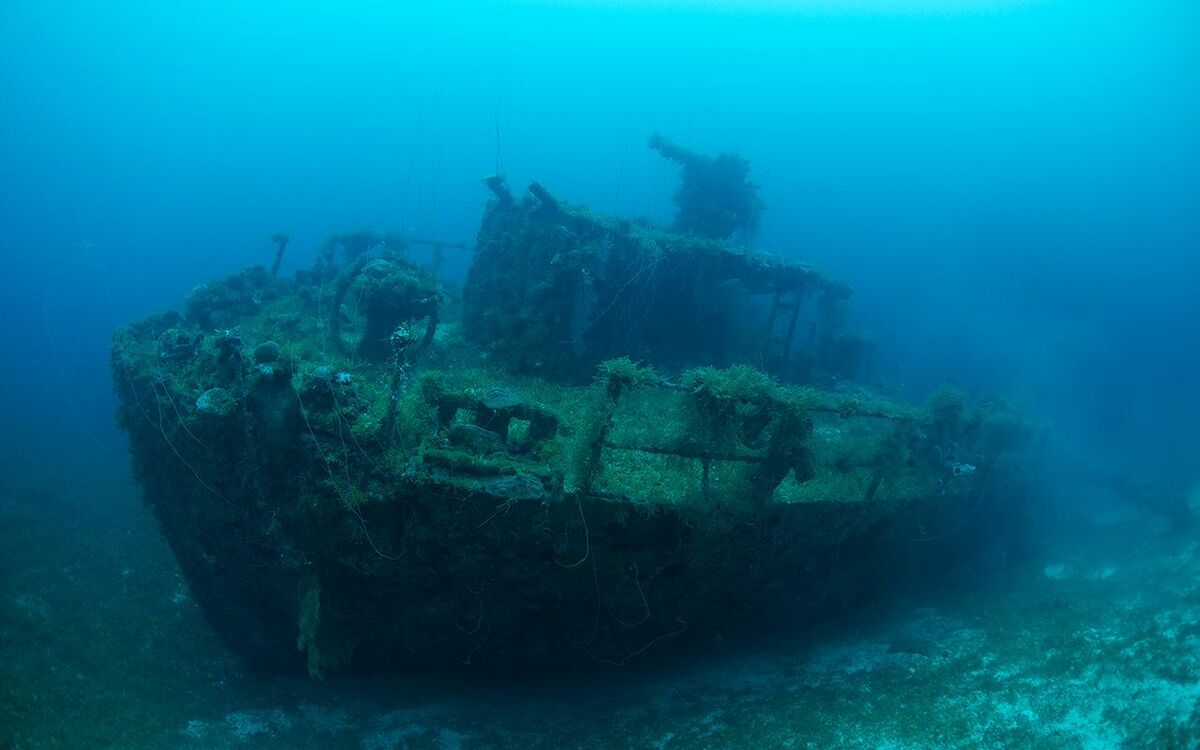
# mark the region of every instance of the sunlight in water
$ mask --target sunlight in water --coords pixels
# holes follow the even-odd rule
[[[9,355],[0,394],[0,750],[20,748],[662,748],[896,750],[1200,748],[1200,294],[1199,0],[202,0],[0,0],[0,341]]]
[[[742,14],[778,13],[792,15],[921,15],[925,14],[946,15],[990,14],[1007,10],[1046,4],[1046,0],[527,0],[528,5],[549,5],[561,7],[607,7],[611,8],[702,12]]]

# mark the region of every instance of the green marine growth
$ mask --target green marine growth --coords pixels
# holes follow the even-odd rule
[[[961,390],[943,385],[930,398],[919,426],[918,454],[926,466],[948,479],[968,477],[977,473],[985,477],[999,460],[1020,456],[1023,447],[1029,444],[1035,433],[1035,427],[1002,399],[992,396],[982,398],[969,408],[966,394]]]
[[[1034,437],[1036,430],[1035,426],[1003,398],[996,396],[987,396],[978,400],[971,412],[965,420],[964,431],[977,445],[982,460],[989,463],[1003,456],[1019,455],[1022,447],[1030,444]]]
[[[764,502],[790,471],[795,470],[797,480],[803,482],[811,476],[812,471],[804,443],[812,428],[807,392],[781,388],[771,377],[749,366],[738,365],[723,370],[711,367],[698,368],[683,374],[682,385],[690,397],[695,445],[691,448],[698,453],[703,463],[702,492],[707,500],[710,494],[709,480],[712,460],[739,457],[748,451],[762,457],[743,474],[742,498],[755,502]]]
[[[723,153],[714,158],[694,152],[675,144],[656,133],[649,140],[649,146],[665,158],[681,165],[683,169],[680,187],[673,198],[677,208],[674,227],[677,231],[720,240],[730,239],[737,231],[752,233],[765,206],[758,194],[759,186],[749,180],[749,161],[737,154]]]
[[[769,376],[754,368],[742,364],[723,370],[712,367],[702,367],[687,372],[682,379],[682,386],[690,393],[695,409],[696,427],[705,445],[715,452],[728,452],[753,441],[765,428],[771,417],[770,406],[774,400],[777,386]]]
[[[394,360],[398,348],[403,349],[406,357],[420,353],[427,347],[436,331],[441,294],[435,281],[404,260],[397,258],[375,258],[362,254],[337,275],[329,320],[329,328],[335,344],[342,353],[348,354],[352,351],[342,335],[345,312],[343,307],[353,288],[355,292],[353,297],[362,308],[363,332],[353,352],[364,359],[378,361]],[[410,333],[411,321],[426,319],[424,336],[414,338]]]
[[[855,583],[894,558],[896,540],[958,527],[983,486],[997,492],[1017,471],[1013,457],[1029,430],[1003,403],[941,391],[924,410],[910,409],[868,389],[788,387],[748,363],[723,369],[702,365],[763,362],[761,340],[726,358],[693,343],[713,336],[707,309],[748,320],[782,289],[846,298],[850,291],[805,266],[719,242],[596,217],[537,188],[517,200],[502,190],[489,208],[462,303],[463,324],[434,337],[443,292],[432,277],[367,233],[340,234],[332,244],[338,260],[283,280],[261,266],[195,288],[183,315],[168,312],[131,324],[114,334],[111,365],[136,475],[198,601],[221,636],[256,664],[308,673],[465,665],[509,669],[616,664],[686,637],[694,643],[770,621],[801,592]],[[974,477],[951,474],[968,460],[981,466]],[[720,289],[742,289],[732,301]]]
[[[573,481],[576,490],[585,496],[590,493],[595,479],[600,470],[603,450],[621,396],[634,388],[656,384],[660,380],[652,368],[642,367],[626,357],[601,362],[595,377],[593,403],[584,418],[575,451]]]
[[[277,232],[270,235],[269,239],[276,245],[276,254],[272,264],[270,274],[272,278],[276,278],[284,256],[285,250],[290,241],[290,237],[287,233]]]

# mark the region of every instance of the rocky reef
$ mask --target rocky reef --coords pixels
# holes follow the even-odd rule
[[[849,288],[808,266],[732,244],[717,233],[668,230],[594,214],[558,200],[536,182],[519,198],[495,178],[461,300],[408,257],[404,239],[354,232],[332,238],[314,266],[287,280],[258,267],[195,288],[180,313],[155,314],[114,334],[111,367],[138,480],[197,600],[224,640],[255,665],[313,674],[426,666],[557,669],[621,663],[681,645],[734,637],[767,623],[796,621],[851,603],[904,567],[953,564],[1016,538],[1028,485],[1021,458],[1034,430],[999,399],[975,401],[946,388],[924,407],[905,404],[857,383],[870,344],[843,328]]]

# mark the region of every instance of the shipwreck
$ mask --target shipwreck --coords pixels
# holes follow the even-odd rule
[[[360,231],[332,236],[312,266],[287,279],[276,276],[288,237],[277,234],[273,270],[257,266],[194,288],[180,312],[158,313],[115,332],[111,356],[120,424],[129,436],[134,472],[198,603],[222,638],[254,665],[313,673],[464,665],[496,670],[611,665],[775,623],[795,622],[853,602],[898,570],[937,558],[939,565],[1008,541],[1028,489],[1022,458],[1034,431],[998,398],[974,401],[945,388],[924,405],[910,405],[866,385],[871,342],[845,327],[851,288],[808,265],[748,248],[732,237],[752,227],[763,206],[739,156],[702,157],[656,137],[651,145],[683,167],[675,226],[601,216],[561,200],[537,182],[518,196],[498,177],[485,181],[491,191],[462,291],[450,292],[429,266],[416,263],[412,239]]]

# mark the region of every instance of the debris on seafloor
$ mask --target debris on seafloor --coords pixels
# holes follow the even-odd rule
[[[333,236],[311,268],[287,281],[258,266],[193,289],[181,314],[167,311],[116,332],[110,360],[137,476],[196,599],[217,631],[248,660],[263,667],[328,672],[462,664],[483,668],[558,668],[620,663],[674,646],[734,636],[766,623],[797,620],[852,601],[889,572],[936,557],[941,565],[995,544],[1017,524],[1027,484],[1019,459],[1032,428],[997,399],[970,404],[956,391],[939,392],[926,408],[903,404],[857,384],[870,353],[870,341],[844,328],[849,287],[806,265],[738,246],[725,239],[762,210],[755,191],[736,190],[736,206],[709,195],[709,213],[696,215],[703,182],[685,187],[673,229],[601,216],[556,198],[540,183],[516,197],[499,177],[487,180],[491,192],[461,300],[409,257],[414,240],[363,230]],[[657,138],[655,148],[716,185],[750,185],[734,156],[708,161]]]

